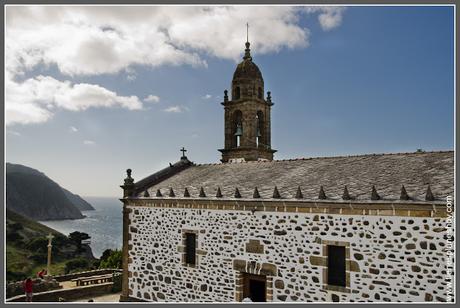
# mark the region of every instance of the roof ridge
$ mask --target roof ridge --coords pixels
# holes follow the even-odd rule
[[[155,185],[180,172],[194,165],[195,164],[186,158],[180,160],[173,164],[170,163],[169,166],[162,169],[134,183],[135,189],[136,192],[140,192],[145,189],[153,185]]]
[[[222,165],[236,164],[247,163],[261,163],[274,162],[297,161],[307,160],[322,159],[347,158],[362,157],[385,156],[408,155],[418,155],[440,153],[453,153],[455,150],[440,150],[436,151],[411,152],[405,152],[383,153],[378,153],[358,154],[350,155],[328,156],[320,156],[306,157],[290,158],[273,160],[271,161],[267,160],[247,161],[237,162],[215,163],[205,163],[195,164],[195,166],[199,166]]]
[[[350,155],[328,156],[317,156],[313,157],[293,158],[295,159],[290,158],[277,160],[273,160],[278,162],[285,161],[309,160],[316,159],[323,159],[344,158],[363,157],[382,156],[386,156],[407,155],[413,155],[411,154],[418,155],[428,154],[439,153],[447,153],[454,152],[454,150],[441,150],[437,151],[433,151],[413,152],[405,152],[383,153],[378,153],[358,154]]]

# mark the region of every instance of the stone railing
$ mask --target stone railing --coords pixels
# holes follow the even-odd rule
[[[43,292],[33,294],[32,302],[47,302],[74,301],[80,299],[95,297],[101,295],[108,294],[112,294],[113,285],[114,284],[111,282],[93,285],[83,286],[67,289],[62,289]],[[7,299],[7,302],[25,302],[25,295],[19,295],[14,297]]]
[[[60,286],[58,281],[54,279],[50,280],[41,279],[37,278],[38,279],[33,279],[33,288],[34,292],[43,292],[53,290],[60,289],[63,287],[61,286]],[[9,283],[6,287],[6,298],[8,298],[16,296],[24,293],[23,281],[16,281],[18,282]]]
[[[98,270],[93,270],[81,272],[62,275],[59,275],[53,276],[53,280],[54,279],[59,282],[72,280],[73,279],[83,277],[88,277],[92,276],[110,274],[116,272],[122,273],[121,272],[123,271],[120,269],[96,269]]]

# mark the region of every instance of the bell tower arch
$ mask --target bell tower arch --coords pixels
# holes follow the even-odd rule
[[[257,65],[253,62],[250,52],[250,44],[247,40],[245,44],[246,48],[242,63],[238,64],[233,76],[231,87],[231,96],[229,100],[228,90],[224,90],[224,101],[221,103],[224,107],[225,127],[225,136],[224,149],[219,150],[222,154],[221,162],[244,161],[273,160],[273,155],[276,151],[271,148],[271,108],[273,105],[270,92],[267,92],[266,98],[264,98],[264,81],[260,70]]]

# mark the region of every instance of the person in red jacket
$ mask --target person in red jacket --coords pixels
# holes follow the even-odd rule
[[[33,282],[31,278],[29,277],[24,281],[23,285],[26,297],[26,302],[32,302],[33,292]]]
[[[37,277],[41,279],[44,279],[44,277],[47,273],[46,269],[42,269],[41,271],[37,273]]]

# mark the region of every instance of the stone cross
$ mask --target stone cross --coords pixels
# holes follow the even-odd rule
[[[185,157],[185,152],[187,152],[187,151],[183,146],[180,150],[182,153],[182,157]]]
[[[47,276],[50,276],[50,272],[51,258],[52,240],[54,237],[51,233],[46,237],[48,240],[48,248],[47,265]]]

